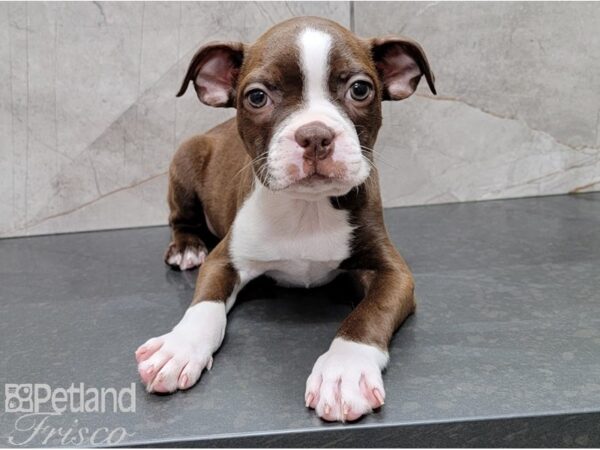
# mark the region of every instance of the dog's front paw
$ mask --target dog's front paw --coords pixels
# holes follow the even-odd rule
[[[148,392],[167,393],[190,388],[198,381],[204,369],[211,370],[213,359],[212,354],[217,350],[221,343],[224,335],[226,319],[225,314],[225,305],[221,302],[202,302],[188,309],[188,310],[179,324],[169,333],[149,340],[136,350],[135,355],[138,365],[138,372]]]
[[[378,408],[384,404],[385,392],[381,375],[381,371],[387,363],[388,357],[386,353],[373,346],[336,338],[332,343],[330,349],[318,358],[308,379],[307,378],[305,397],[306,406],[315,409],[318,416],[327,421],[354,421]]]
[[[204,368],[210,370],[212,363],[212,353],[197,348],[185,337],[176,332],[176,330],[162,336],[150,339],[136,350],[136,359],[138,363],[138,372],[148,392],[167,393],[173,392],[179,389],[184,390],[194,385],[198,380]]]
[[[207,255],[207,248],[203,245],[196,245],[178,246],[175,242],[171,242],[165,254],[164,260],[170,267],[183,271],[193,269],[203,264]]]

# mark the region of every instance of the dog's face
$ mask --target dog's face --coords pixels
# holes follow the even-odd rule
[[[373,147],[381,122],[381,100],[401,100],[411,95],[424,74],[434,94],[433,76],[424,53],[418,44],[403,38],[394,37],[364,40],[334,22],[312,17],[290,19],[272,28],[251,45],[236,43],[214,43],[201,48],[194,56],[178,96],[182,95],[192,80],[200,101],[212,106],[236,106],[238,129],[248,152],[253,159],[253,168],[258,179],[269,189],[283,191],[297,197],[312,198],[343,195],[368,179],[373,159]]]

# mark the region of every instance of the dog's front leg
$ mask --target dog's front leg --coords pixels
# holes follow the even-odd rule
[[[406,318],[413,312],[415,307],[413,295],[414,283],[409,269],[395,249],[389,244],[383,253],[388,255],[376,270],[358,270],[354,272],[365,291],[365,297],[344,321],[337,333],[328,351],[319,357],[307,381],[305,397],[306,406],[315,409],[319,417],[329,421],[353,421],[383,405],[385,396],[381,373],[388,361],[388,345],[394,332]]]
[[[187,389],[195,384],[205,368],[210,370],[213,360],[213,354],[221,345],[225,332],[227,311],[233,306],[238,292],[249,279],[235,270],[229,259],[227,249],[229,240],[226,238],[212,251],[200,269],[193,301],[184,316],[171,332],[151,339],[138,348],[136,355],[139,373],[148,392],[173,392],[178,389]]]

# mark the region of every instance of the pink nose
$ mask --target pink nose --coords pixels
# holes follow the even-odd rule
[[[295,141],[304,149],[304,158],[310,160],[322,160],[327,158],[333,152],[334,146],[335,132],[325,124],[319,121],[313,121],[298,128],[295,133]]]

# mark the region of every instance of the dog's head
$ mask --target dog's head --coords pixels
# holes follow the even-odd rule
[[[424,75],[431,90],[435,94],[434,78],[423,50],[415,41],[395,36],[363,40],[334,22],[316,17],[292,18],[273,27],[251,45],[234,42],[213,42],[199,49],[192,60],[178,95],[182,96],[191,80],[201,102],[215,107],[236,107],[239,132],[253,161],[253,168],[258,179],[271,190],[281,190],[300,197],[339,196],[368,179],[373,159],[373,147],[381,122],[381,100],[402,100],[411,95]]]

